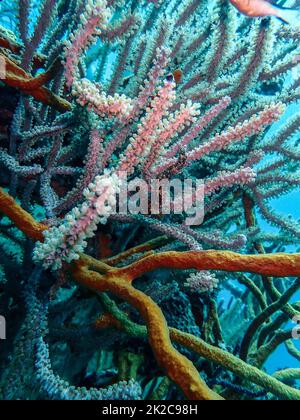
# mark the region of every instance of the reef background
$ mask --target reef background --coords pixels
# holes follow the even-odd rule
[[[300,61],[299,32],[273,19],[249,19],[240,15],[227,0],[138,1],[21,0],[0,2],[0,60],[6,64],[5,78],[0,83],[0,312],[6,318],[7,339],[0,342],[0,399],[300,399],[299,340],[292,340],[295,319],[300,316],[299,193]],[[206,180],[205,223],[194,229],[186,228],[183,216],[113,216],[110,212],[111,197],[117,188],[119,168],[126,169],[132,177]],[[97,197],[105,196],[105,203],[99,203]],[[281,4],[292,7],[295,2],[289,1]]]

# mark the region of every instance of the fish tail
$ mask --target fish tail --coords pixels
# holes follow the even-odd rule
[[[292,26],[299,27],[300,27],[300,11],[295,9],[281,8],[277,6],[276,9],[276,14],[277,18],[286,23]]]

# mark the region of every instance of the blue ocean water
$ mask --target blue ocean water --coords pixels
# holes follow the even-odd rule
[[[291,214],[294,219],[299,220],[300,216],[300,189],[289,193],[282,197],[275,199],[271,203],[272,207],[281,214]],[[282,368],[286,366],[297,368],[299,364],[294,358],[289,355],[284,345],[281,345],[268,361],[266,367],[270,373],[274,373],[279,367]],[[288,108],[284,116],[278,124],[278,126],[284,126],[284,125],[288,118],[299,112],[299,105],[295,105]],[[264,219],[260,218],[259,222],[264,230],[272,232],[276,231],[276,228],[267,223]],[[300,292],[293,297],[292,303],[300,300]],[[291,252],[297,251],[298,247],[292,246],[288,246],[287,249]],[[300,341],[294,340],[295,346],[300,350]],[[287,327],[296,326],[293,324],[289,323]],[[275,131],[278,127],[273,127]]]

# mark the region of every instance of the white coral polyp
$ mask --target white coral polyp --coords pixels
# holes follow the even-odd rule
[[[199,272],[191,274],[189,278],[187,280],[185,284],[186,287],[190,289],[190,291],[195,292],[202,293],[211,292],[218,287],[219,283],[219,282],[217,278],[214,274],[207,271],[199,271]]]
[[[116,195],[120,192],[121,182],[117,175],[106,172],[104,175],[95,177],[94,183],[89,184],[88,188],[84,190],[84,196],[87,200],[79,207],[74,208],[71,212],[66,215],[62,224],[58,227],[54,226],[44,233],[45,241],[36,245],[34,252],[34,260],[38,263],[42,262],[45,269],[50,268],[54,270],[60,269],[64,260],[68,263],[79,258],[79,254],[84,251],[87,245],[86,239],[93,237],[99,224],[105,224],[115,209],[116,201]]]

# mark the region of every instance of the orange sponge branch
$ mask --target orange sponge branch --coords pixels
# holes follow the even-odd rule
[[[188,399],[195,400],[221,400],[224,399],[208,388],[204,381],[200,377],[199,373],[191,361],[181,354],[172,346],[169,334],[169,330],[163,314],[161,310],[150,297],[135,288],[125,280],[112,272],[106,275],[102,275],[88,269],[82,262],[77,262],[72,269],[72,274],[78,283],[95,291],[102,292],[111,292],[118,297],[126,301],[137,309],[146,323],[147,327],[149,341],[155,356],[159,364],[166,372],[170,379],[174,381],[182,390]]]
[[[19,89],[25,94],[30,95],[38,101],[50,106],[62,112],[70,111],[72,107],[70,103],[64,99],[56,95],[43,85],[53,78],[58,68],[59,62],[57,61],[45,72],[40,75],[33,77],[21,68],[12,60],[4,54],[0,53],[0,59],[4,60],[6,68],[5,77],[2,81],[9,86]]]
[[[202,270],[216,270],[234,272],[247,272],[259,274],[267,276],[281,277],[296,276],[300,276],[300,254],[287,254],[281,253],[275,254],[253,255],[245,255],[227,251],[214,251],[176,252],[169,252],[151,255],[127,267],[120,269],[120,275],[124,275],[132,279],[132,280],[145,274],[158,269],[172,269],[185,270],[189,269]]]
[[[16,202],[14,198],[12,197],[1,188],[0,189],[0,211],[6,215],[9,219],[15,223],[15,224],[25,235],[34,240],[43,241],[43,232],[48,229],[48,226],[38,222]]]

